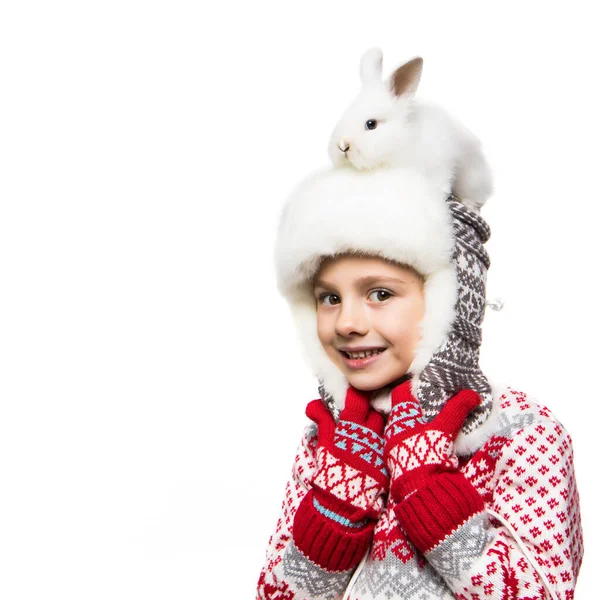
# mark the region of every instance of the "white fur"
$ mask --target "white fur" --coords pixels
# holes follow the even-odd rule
[[[329,168],[313,175],[296,188],[283,208],[276,240],[276,271],[278,288],[289,304],[305,356],[314,373],[323,379],[326,388],[332,395],[338,407],[343,408],[348,382],[342,372],[325,353],[317,334],[316,301],[312,289],[312,278],[317,273],[323,256],[358,250],[410,265],[425,276],[425,312],[421,325],[422,336],[410,369],[416,379],[445,338],[454,319],[454,307],[457,296],[457,282],[452,257],[454,242],[451,217],[444,193],[416,170],[407,168],[379,169],[373,172],[358,171],[351,168]]]
[[[462,430],[459,432],[455,441],[455,451],[458,456],[467,456],[472,454],[487,442],[499,429],[499,419],[501,412],[501,406],[502,398],[506,393],[508,388],[507,384],[491,381],[488,376],[488,381],[492,389],[492,406],[490,414],[484,423],[472,431],[465,434]]]
[[[407,166],[416,168],[423,173],[443,191],[448,192],[453,191],[469,209],[478,211],[492,193],[493,189],[491,170],[483,154],[480,141],[471,131],[450,115],[440,106],[414,98],[421,74],[420,69],[416,71],[410,85],[399,97],[392,92],[393,74],[386,81],[382,80],[382,54],[380,49],[372,48],[363,55],[360,69],[362,89],[348,107],[331,134],[328,151],[334,166],[350,165],[359,170],[371,170],[381,167]],[[377,128],[370,130],[366,128],[366,122],[372,119],[378,121]]]

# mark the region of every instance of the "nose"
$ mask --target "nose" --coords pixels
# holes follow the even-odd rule
[[[350,148],[350,144],[346,139],[342,138],[338,143],[338,148],[339,148],[341,152],[345,154],[349,149]]]
[[[336,333],[343,337],[348,337],[353,334],[358,334],[363,335],[367,333],[369,328],[368,317],[364,305],[359,301],[354,301],[346,300],[342,304],[335,323]]]

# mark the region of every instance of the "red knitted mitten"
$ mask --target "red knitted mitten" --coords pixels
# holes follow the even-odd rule
[[[385,456],[391,479],[390,494],[397,504],[395,512],[399,522],[416,547],[424,554],[470,517],[484,508],[483,499],[458,469],[458,460],[454,452],[454,441],[467,416],[482,400],[474,390],[462,390],[450,399],[437,416],[430,423],[425,420],[418,401],[411,393],[411,381],[408,380],[392,390],[392,408],[385,430]]]
[[[345,406],[336,425],[331,413],[320,399],[307,404],[306,415],[318,425],[318,437],[316,466],[311,489],[301,502],[294,519],[293,533],[295,545],[315,563],[328,570],[340,571],[350,569],[358,564],[370,545],[375,522],[383,506],[382,496],[388,489],[389,479],[383,455],[383,442],[384,417],[370,407],[370,394],[349,386],[345,401]]]

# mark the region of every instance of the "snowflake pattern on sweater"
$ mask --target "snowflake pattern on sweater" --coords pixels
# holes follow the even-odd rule
[[[499,413],[494,435],[471,456],[460,460],[460,469],[484,500],[486,510],[472,516],[425,555],[419,553],[398,524],[391,497],[377,522],[369,552],[358,568],[340,572],[329,572],[317,566],[299,552],[293,543],[292,526],[298,505],[311,487],[316,451],[316,427],[311,424],[306,428],[285,493],[281,514],[268,545],[267,558],[258,582],[257,600],[367,600],[399,598],[403,600],[455,599],[464,600],[572,600],[583,553],[583,544],[571,438],[549,409],[535,402],[524,393],[508,387],[496,400]]]

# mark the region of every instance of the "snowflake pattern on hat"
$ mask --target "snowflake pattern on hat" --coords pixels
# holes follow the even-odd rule
[[[492,399],[491,386],[478,364],[482,339],[481,327],[485,315],[486,299],[486,282],[490,259],[483,245],[490,238],[491,232],[487,223],[480,215],[468,209],[453,194],[446,199],[452,215],[455,244],[453,256],[458,284],[458,297],[454,308],[455,318],[450,330],[443,343],[420,374],[415,394],[421,405],[425,417],[429,422],[438,414],[448,400],[462,389],[472,389],[482,397],[482,404],[470,414],[463,427],[463,432],[468,433],[484,422],[491,412]]]

